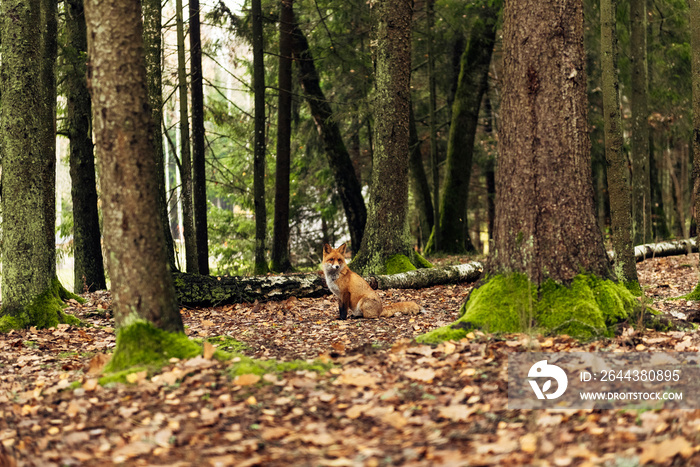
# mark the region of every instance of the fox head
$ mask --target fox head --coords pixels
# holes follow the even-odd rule
[[[332,248],[330,244],[325,244],[323,250],[323,268],[324,272],[331,274],[340,272],[346,265],[345,258],[346,244],[343,244],[336,249]]]

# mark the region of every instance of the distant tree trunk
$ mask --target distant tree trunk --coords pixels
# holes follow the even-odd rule
[[[650,179],[651,190],[653,235],[655,240],[670,238],[670,232],[666,220],[659,168],[659,162],[655,145],[654,131],[650,129],[649,134]]]
[[[278,84],[279,88],[276,172],[274,224],[272,252],[271,259],[271,270],[278,272],[283,272],[292,268],[289,257],[289,238],[290,234],[289,223],[290,183],[291,137],[292,89],[292,57],[293,39],[292,35],[294,19],[293,6],[293,0],[281,0],[280,22],[279,61],[279,73]]]
[[[0,114],[0,146],[2,165],[2,283],[2,307],[0,311],[0,332],[30,327],[47,328],[62,322],[75,323],[79,320],[62,313],[63,301],[68,293],[61,286],[56,276],[55,253],[55,140],[56,82],[54,73],[57,50],[57,5],[55,0],[5,0],[0,3],[0,55],[2,59],[0,78],[0,94],[2,98],[2,108]]]
[[[200,27],[200,7],[199,0],[189,0],[189,22],[191,87],[192,101],[192,164],[193,168],[192,181],[192,195],[194,215],[194,224],[196,236],[196,246],[198,270],[201,275],[209,275],[209,262],[207,212],[208,205],[207,200],[205,160],[204,98],[203,91],[202,50]]]
[[[192,165],[191,160],[188,106],[187,78],[182,0],[176,0],[176,17],[178,64],[179,115],[180,120],[181,160],[180,166],[181,180],[181,196],[186,264],[186,271],[192,273],[199,273],[196,234],[194,224],[194,220],[192,196]]]
[[[429,184],[423,163],[423,160],[414,115],[413,107],[411,104],[409,118],[409,172],[412,183],[415,202],[419,215],[421,230],[421,243],[425,244],[426,238],[432,230],[434,223],[434,215]]]
[[[500,2],[491,6],[484,6],[478,10],[480,14],[472,27],[468,43],[462,56],[460,75],[452,111],[452,118],[448,140],[447,157],[445,177],[440,204],[440,216],[441,244],[436,247],[431,241],[426,248],[427,252],[439,251],[458,254],[475,251],[467,230],[467,204],[475,138],[481,101],[487,86],[488,71],[495,40],[496,24],[500,6]]]
[[[588,134],[583,12],[583,0],[563,0],[559,2],[543,2],[539,0],[509,0],[504,3],[503,48],[504,62],[499,139],[499,159],[496,176],[497,191],[494,245],[484,272],[485,279],[470,295],[457,322],[419,337],[419,341],[430,342],[460,338],[476,327],[492,332],[539,331],[562,333],[585,339],[611,334],[611,326],[626,318],[638,303],[625,287],[614,283],[594,212],[589,138]]]
[[[265,128],[265,74],[263,50],[263,28],[261,4],[261,0],[251,0],[253,37],[252,41],[253,53],[254,124],[254,185],[253,189],[255,221],[255,247],[254,274],[264,274],[268,272],[265,249],[265,244],[267,228],[267,219],[265,199],[265,157],[266,153]]]
[[[693,167],[693,190],[694,202],[693,207],[696,224],[700,225],[700,0],[689,0],[690,10],[691,44],[692,55],[691,59],[692,69],[692,93],[693,125],[692,146],[694,166]],[[689,296],[696,300],[700,300],[700,282],[695,289]],[[696,244],[700,247],[700,234],[699,232]]]
[[[605,149],[608,166],[608,188],[611,211],[611,221],[613,248],[616,257],[614,271],[618,280],[631,287],[639,288],[636,269],[632,239],[632,227],[629,182],[629,170],[626,156],[623,151],[623,143],[619,97],[619,85],[617,67],[616,0],[601,0],[601,60],[605,134]]]
[[[161,68],[162,54],[162,43],[161,39],[162,27],[162,9],[160,0],[142,0],[144,31],[144,42],[147,77],[147,83],[149,100],[155,132],[154,141],[158,187],[158,206],[159,214],[163,227],[168,263],[172,271],[176,269],[173,238],[170,226],[165,179],[166,171],[162,133],[163,102],[162,95],[162,72]]]
[[[652,223],[649,142],[648,109],[647,103],[648,99],[646,15],[646,0],[630,1],[630,16],[631,20],[630,43],[631,47],[630,60],[632,68],[631,73],[631,97],[630,101],[632,125],[630,138],[631,142],[632,170],[632,204],[634,244],[642,244],[652,240]]]
[[[308,42],[302,31],[295,25],[293,33],[294,43],[294,56],[299,67],[301,84],[313,118],[324,145],[330,169],[333,173],[338,193],[343,204],[351,239],[351,248],[354,255],[359,248],[364,234],[367,213],[359,182],[332,110],[320,86],[320,80]],[[370,140],[370,148],[373,146]]]
[[[384,0],[377,4],[377,15],[375,77],[376,95],[374,104],[375,144],[368,221],[360,249],[352,263],[353,269],[364,274],[382,274],[386,269],[386,260],[398,254],[413,258],[407,221],[408,205],[409,112],[410,106],[411,37],[412,2],[408,0]]]
[[[73,207],[74,271],[74,292],[78,293],[106,289],[97,201],[96,179],[91,128],[91,105],[86,78],[87,38],[83,4],[83,0],[67,0],[66,5],[66,14],[65,29],[70,52],[66,54],[67,70],[65,78],[66,88],[66,117],[70,143],[70,160],[71,194]]]
[[[148,101],[140,6],[139,2],[125,2],[118,0],[86,0],[85,9],[88,30],[89,76],[92,101],[97,154],[99,159],[104,218],[104,235],[114,304],[115,322],[119,330],[114,359],[120,351],[121,329],[144,319],[164,331],[183,333],[184,329],[175,296],[172,279],[167,263],[163,230],[158,211],[157,196],[158,185],[154,151],[154,129]]]
[[[434,33],[434,10],[435,0],[427,0],[426,7],[428,54],[429,107],[430,151],[430,157],[432,173],[433,191],[433,211],[434,215],[432,241],[432,250],[437,251],[440,249],[442,240],[441,219],[439,172],[439,160],[437,134],[436,107],[436,96],[435,57],[433,33]]]
[[[487,214],[488,236],[489,240],[493,241],[493,229],[495,217],[495,200],[496,196],[495,187],[495,166],[496,164],[495,157],[490,157],[486,163],[485,172],[487,195]],[[493,113],[490,99],[487,92],[484,99],[484,103],[486,116],[486,122],[484,130],[487,135],[492,135],[494,127],[493,120]]]

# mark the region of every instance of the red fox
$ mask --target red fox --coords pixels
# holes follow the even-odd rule
[[[362,317],[367,318],[390,317],[398,313],[416,314],[422,310],[415,302],[401,302],[383,306],[378,295],[361,276],[350,270],[345,261],[346,243],[334,250],[329,244],[325,244],[323,250],[323,261],[322,265],[328,287],[337,298],[339,302],[339,319],[345,320],[350,312],[350,317]]]

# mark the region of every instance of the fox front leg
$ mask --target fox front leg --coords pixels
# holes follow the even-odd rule
[[[348,307],[343,302],[339,302],[339,320],[346,320],[347,318],[347,313]]]

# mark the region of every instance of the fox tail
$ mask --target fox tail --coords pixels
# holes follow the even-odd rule
[[[405,314],[416,314],[421,313],[422,309],[419,305],[414,302],[397,302],[399,303],[387,304],[383,306],[381,316],[384,317],[389,317],[393,316],[398,313]]]

